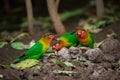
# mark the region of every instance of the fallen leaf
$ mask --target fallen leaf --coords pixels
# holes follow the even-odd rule
[[[94,48],[99,48],[103,43],[103,41],[96,43],[94,43]]]
[[[0,48],[2,48],[7,44],[9,43],[5,42],[0,42]]]
[[[4,75],[0,74],[0,78],[3,78],[3,76]]]
[[[74,67],[76,66],[71,63],[67,61],[64,62],[59,60],[56,60],[56,63],[59,64],[59,65],[64,67],[65,66],[70,67]]]
[[[59,70],[54,70],[53,73],[58,74],[65,74],[69,76],[71,76],[75,73],[77,72],[71,71]]]
[[[67,61],[65,61],[64,64],[69,67],[74,67],[76,66],[71,63]]]
[[[100,27],[105,25],[106,23],[106,21],[104,20],[103,20],[96,22],[94,25],[94,29],[100,28]]]
[[[117,37],[118,35],[114,32],[109,34],[105,35],[108,37]]]
[[[10,45],[14,48],[20,50],[24,50],[24,44],[21,42],[14,42]]]
[[[118,62],[119,68],[118,66],[118,70],[120,70],[120,59]]]
[[[64,67],[65,65],[63,61],[57,60],[56,59],[56,63],[59,64],[59,65]]]
[[[81,57],[79,57],[81,58],[77,57],[77,60],[81,62],[85,62],[87,60],[85,58]]]
[[[32,67],[36,65],[37,63],[38,65],[39,60],[31,59],[27,59],[25,60],[15,64],[12,64],[10,65],[12,68],[20,70]]]
[[[24,38],[25,37],[30,35],[27,33],[22,33],[20,34],[11,40],[10,43],[11,43],[17,40],[18,39]]]
[[[52,47],[49,47],[47,51],[48,53],[53,52]]]
[[[100,28],[94,29],[93,25],[92,27],[89,27],[88,31],[92,33],[98,33],[103,30]]]

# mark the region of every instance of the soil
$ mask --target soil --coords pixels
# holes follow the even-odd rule
[[[1,77],[0,78],[2,80],[120,80],[120,72],[118,69],[119,66],[118,61],[120,58],[120,23],[118,22],[111,24],[106,26],[101,29],[104,29],[100,32],[96,34],[93,34],[95,38],[96,42],[100,42],[100,41],[104,40],[103,44],[98,48],[91,49],[91,51],[84,51],[78,52],[81,50],[78,48],[77,47],[76,51],[70,51],[71,48],[67,49],[67,50],[71,52],[67,53],[71,56],[69,60],[62,57],[57,58],[51,57],[46,60],[39,62],[39,64],[31,68],[26,69],[22,70],[17,70],[9,68],[7,69],[0,67],[0,75],[4,75]],[[0,63],[3,64],[9,64],[14,60],[20,56],[25,51],[13,49],[10,45],[6,45],[4,48],[0,48]],[[52,61],[56,59],[58,59],[64,61],[66,60],[74,64],[76,66],[74,67],[61,66],[58,64]],[[38,34],[26,38],[22,40],[21,41],[27,44],[32,40],[32,39],[37,40],[41,37],[42,33],[38,33]],[[76,72],[74,74],[70,76],[65,74],[57,74],[53,72],[55,70],[65,70],[72,71]],[[79,57],[77,56],[86,58],[87,60],[83,62],[76,60],[76,57]],[[110,34],[114,32],[118,35],[114,35],[111,37],[107,38],[107,36],[105,35]],[[69,30],[69,31],[75,30],[75,27],[69,26],[71,27]]]

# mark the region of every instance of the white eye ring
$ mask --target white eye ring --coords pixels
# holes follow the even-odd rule
[[[82,35],[84,32],[85,31],[82,31]]]
[[[56,46],[59,46],[59,43],[57,43]]]
[[[49,38],[52,38],[53,36],[54,35],[49,35]]]

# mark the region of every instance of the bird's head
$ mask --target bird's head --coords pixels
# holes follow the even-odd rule
[[[57,51],[61,49],[62,47],[59,42],[57,42],[52,45],[52,50],[57,50]]]
[[[87,32],[86,31],[82,29],[78,29],[77,32],[76,32],[79,38],[85,38],[87,36]]]
[[[50,43],[57,38],[55,36],[53,33],[48,33],[44,35],[41,39],[41,41],[49,42]]]
[[[49,40],[50,39],[51,40],[55,40],[55,35],[51,33],[48,35]]]

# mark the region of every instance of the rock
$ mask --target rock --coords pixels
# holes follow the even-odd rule
[[[103,61],[114,62],[115,60],[115,56],[114,56],[110,54],[104,54],[103,59],[105,60]]]
[[[98,77],[99,75],[100,74],[96,71],[94,71],[92,75],[94,77]]]
[[[99,62],[103,60],[103,54],[102,50],[98,49],[100,48],[95,48],[93,49],[87,50],[85,53],[89,60],[95,62]]]
[[[118,40],[111,37],[110,37],[106,39],[105,39],[103,43],[102,45],[101,43],[100,49],[104,52],[106,52],[104,53],[110,52],[120,47],[120,42]]]
[[[41,75],[39,74],[41,67],[39,66],[34,66],[36,67],[29,68],[24,70],[24,72],[23,76],[27,78],[28,80],[32,80],[36,77]]]
[[[84,65],[84,69],[89,70],[86,72],[89,72],[91,74],[94,70],[94,68],[95,64],[90,61],[87,61],[83,63]]]
[[[72,58],[76,58],[81,55],[82,55],[82,52],[80,48],[76,47],[70,47],[69,50],[71,57]]]
[[[74,54],[78,54],[82,53],[81,49],[78,47],[73,47],[73,46],[69,48],[69,51]]]
[[[66,48],[62,48],[59,52],[58,50],[58,55],[67,60],[70,60],[71,58],[69,52],[70,51]]]
[[[86,65],[88,67],[93,67],[94,65],[95,64],[90,61],[86,61],[85,63],[84,61],[84,65]]]
[[[92,75],[92,77],[99,77],[102,73],[107,71],[104,67],[100,66],[98,66],[94,71]]]

